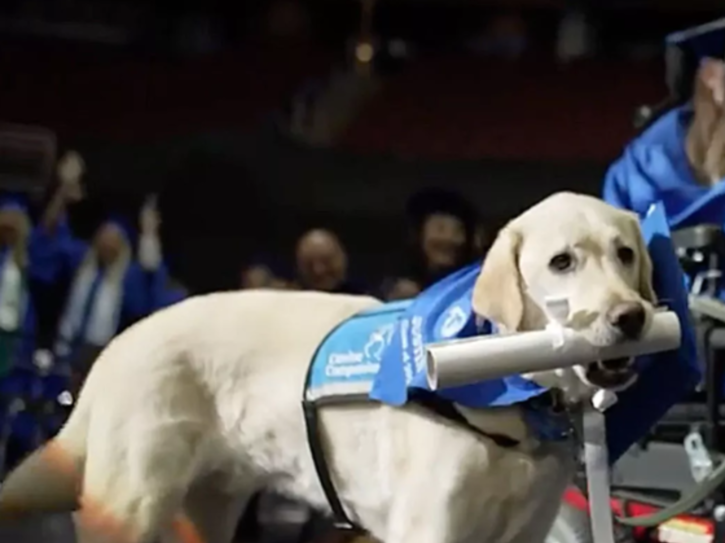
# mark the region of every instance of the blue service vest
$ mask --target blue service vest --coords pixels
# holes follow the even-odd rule
[[[419,390],[429,391],[425,374],[425,344],[493,332],[490,322],[480,322],[471,309],[472,290],[482,267],[478,262],[439,281],[412,300],[381,305],[351,317],[332,331],[317,350],[310,368],[306,399],[317,401],[328,399],[369,399],[393,405],[403,405]],[[619,401],[606,412],[610,458],[613,462],[640,438],[676,403],[684,399],[701,379],[693,330],[690,321],[682,273],[673,248],[663,206],[654,206],[640,224],[653,261],[655,290],[661,301],[678,314],[682,330],[681,347],[675,351],[640,357],[637,361],[640,377],[634,386],[619,394]],[[435,391],[440,398],[471,408],[485,408],[528,404],[533,399],[546,393],[547,389],[518,375]],[[542,437],[552,438],[563,434],[560,424],[549,425],[539,416],[529,418],[534,430]]]

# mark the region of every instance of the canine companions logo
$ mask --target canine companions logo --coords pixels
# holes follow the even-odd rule
[[[423,319],[417,315],[413,317],[401,319],[400,323],[401,349],[404,375],[406,383],[410,383],[416,373],[420,371],[424,368],[426,359],[425,346],[422,329],[423,325]]]
[[[375,375],[380,367],[380,361],[385,348],[389,343],[394,331],[394,324],[388,324],[374,330],[370,335],[362,350],[358,351],[349,350],[345,352],[332,352],[328,358],[328,363],[325,372],[328,377],[349,377],[355,375]]]
[[[406,304],[397,303],[386,305],[352,317],[333,332],[323,343],[314,357],[307,394],[308,398],[312,399],[353,394],[367,394],[380,367],[383,356],[395,334],[397,318]]]
[[[395,324],[389,324],[380,327],[371,334],[369,339],[364,348],[364,355],[368,361],[372,360],[373,361],[380,362],[384,349],[388,346],[392,338],[395,328]]]
[[[456,306],[451,307],[445,315],[442,326],[441,327],[439,333],[442,338],[454,338],[458,333],[466,324],[468,320],[468,315],[460,306],[456,305]]]

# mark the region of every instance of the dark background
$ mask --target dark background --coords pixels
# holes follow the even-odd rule
[[[526,2],[381,0],[375,3],[371,27],[376,40],[403,38],[415,54],[379,75],[381,90],[359,111],[333,145],[313,145],[287,133],[285,114],[293,97],[312,82],[324,88],[332,73],[350,70],[350,44],[361,32],[361,4],[349,0],[292,1],[304,9],[306,24],[271,30],[274,10],[286,3],[259,0],[240,2],[174,2],[5,0],[0,9],[0,121],[46,126],[56,133],[60,149],[77,148],[86,159],[89,199],[73,211],[74,224],[81,233],[91,234],[101,208],[119,207],[132,211],[147,193],[160,192],[166,250],[173,273],[196,292],[236,286],[240,263],[262,252],[289,253],[299,233],[316,224],[336,228],[348,247],[357,274],[380,277],[397,257],[407,233],[403,208],[410,193],[419,188],[436,184],[461,190],[494,226],[554,190],[568,189],[597,194],[604,170],[634,131],[630,125],[635,106],[658,101],[665,95],[662,65],[662,42],[664,33],[718,16],[717,2],[695,1],[582,2],[532,1]],[[528,24],[528,48],[522,57],[512,61],[472,55],[463,46],[503,10],[519,12]],[[563,66],[553,56],[558,20],[572,6],[586,10],[597,33],[597,51],[589,58]],[[215,37],[201,43],[184,29],[207,20]]]
[[[598,195],[605,170],[635,133],[632,123],[635,107],[660,102],[666,95],[663,56],[665,34],[723,16],[722,0],[247,0],[161,1],[141,0],[0,0],[0,136],[10,123],[44,128],[55,135],[59,153],[76,148],[86,161],[87,199],[72,209],[71,222],[78,235],[89,237],[109,209],[135,214],[147,194],[159,194],[165,255],[173,276],[195,293],[239,287],[241,267],[261,257],[279,262],[285,275],[292,276],[294,242],[308,227],[326,227],[338,233],[349,251],[351,276],[371,286],[404,268],[413,232],[404,210],[410,195],[431,185],[457,190],[478,208],[490,234],[510,217],[555,190],[573,190]],[[563,22],[572,12],[585,14],[591,44],[581,58],[565,63],[556,52]],[[3,530],[0,539],[11,541],[71,541],[67,516],[21,527]],[[333,134],[319,138],[306,120],[295,130],[297,113],[326,105],[331,125],[345,117]],[[379,47],[371,70],[354,61],[354,44],[369,40]],[[14,159],[0,140],[0,188]],[[338,104],[361,89],[368,89],[343,108]],[[54,178],[40,180],[51,193]],[[520,55],[509,53],[522,40]]]

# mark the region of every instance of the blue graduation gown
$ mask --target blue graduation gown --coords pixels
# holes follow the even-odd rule
[[[692,106],[686,105],[670,110],[626,147],[622,156],[611,166],[606,174],[603,191],[604,200],[614,205],[634,211],[642,217],[653,203],[663,202],[670,229],[674,229],[706,223],[725,225],[725,183],[720,182],[709,188],[697,182],[687,157],[685,149],[686,134],[693,115]]]
[[[52,267],[47,266],[48,256],[53,250],[52,244],[46,235],[39,228],[33,228],[30,234],[27,247],[28,255],[28,266],[23,276],[25,293],[22,308],[21,325],[17,331],[17,337],[13,347],[14,363],[30,363],[39,340],[42,344],[46,311],[44,301],[53,281]],[[0,270],[2,270],[6,259],[12,257],[9,249],[0,249]]]
[[[36,343],[37,319],[35,299],[38,293],[35,287],[42,274],[33,264],[29,254],[29,265],[23,279],[23,287],[24,291],[20,309],[21,313],[20,325],[17,330],[2,332],[2,355],[4,359],[1,363],[26,364],[32,361]],[[13,257],[8,249],[1,249],[0,254],[0,271],[4,267],[5,259]]]

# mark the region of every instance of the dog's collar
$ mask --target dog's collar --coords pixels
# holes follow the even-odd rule
[[[524,418],[532,432],[539,441],[562,441],[570,438],[574,431],[571,414],[564,403],[559,391],[551,391],[530,400],[522,406]]]
[[[559,391],[551,391],[521,404],[525,421],[532,432],[539,441],[562,441],[567,439],[572,435],[573,427],[571,416],[564,403]],[[470,423],[453,402],[428,391],[418,390],[411,398],[412,402],[416,403],[442,417],[452,421],[473,432],[492,440],[496,444],[504,448],[515,448],[521,443],[514,438],[503,434],[488,432]]]
[[[507,435],[496,433],[489,433],[470,423],[463,414],[459,411],[454,402],[441,397],[429,391],[418,389],[410,399],[412,402],[416,403],[442,417],[452,421],[475,433],[490,439],[499,446],[505,448],[512,448],[517,447],[521,442]]]
[[[551,389],[549,392],[533,398],[521,404],[525,421],[538,440],[543,441],[561,441],[569,438],[573,433],[573,424],[565,401],[560,391]],[[500,332],[494,323],[477,316],[476,323],[480,333],[485,332],[491,334],[496,334]],[[466,421],[466,425],[473,427]],[[464,417],[456,410],[459,416]],[[476,429],[480,434],[480,430]]]

